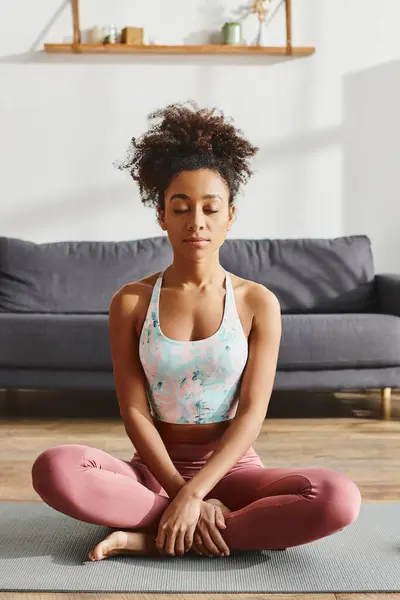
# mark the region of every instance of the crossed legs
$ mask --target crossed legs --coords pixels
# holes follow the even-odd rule
[[[340,472],[322,468],[269,468],[245,464],[234,466],[205,498],[216,498],[231,509],[231,513],[225,515],[226,529],[220,531],[230,549],[278,549],[308,543],[339,531],[357,519],[361,503],[361,495],[355,483]],[[66,444],[50,448],[39,455],[32,466],[32,484],[39,496],[52,508],[78,520],[127,531],[146,530],[156,531],[162,515],[170,501],[165,491],[144,465],[119,459],[99,449],[80,444]]]

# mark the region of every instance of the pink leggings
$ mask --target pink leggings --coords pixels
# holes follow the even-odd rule
[[[361,494],[355,483],[342,473],[326,468],[266,468],[252,446],[210,492],[204,499],[217,498],[233,511],[225,516],[226,528],[220,531],[230,549],[280,549],[308,543],[339,531],[356,520],[360,512]],[[157,531],[160,518],[170,502],[168,495],[141,460],[137,453],[128,461],[114,457],[104,451],[86,445],[67,444],[49,448],[38,456],[32,467],[32,486],[46,504],[58,511],[78,520],[117,529]],[[201,468],[212,453],[217,441],[203,444],[176,443],[168,445],[167,450],[177,469],[185,480],[189,480]]]

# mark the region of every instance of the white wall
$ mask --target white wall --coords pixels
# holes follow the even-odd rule
[[[372,238],[376,271],[400,271],[399,135],[400,77],[400,2],[395,0],[350,0],[293,0],[293,35],[295,45],[316,45],[314,56],[293,60],[256,57],[186,56],[136,56],[52,55],[41,52],[44,42],[69,41],[72,30],[70,5],[64,0],[16,0],[0,3],[0,78],[1,184],[0,234],[36,241],[134,239],[161,234],[152,209],[141,206],[138,191],[129,177],[112,166],[113,161],[123,158],[131,136],[140,134],[146,129],[148,113],[169,103],[194,98],[200,105],[220,107],[261,150],[253,164],[256,172],[238,200],[238,218],[229,236],[238,238],[327,237],[364,233]],[[108,23],[144,26],[146,39],[168,44],[206,42],[208,35],[218,32],[224,21],[233,18],[241,0],[154,0],[146,2],[127,0],[81,0],[81,28]],[[284,44],[284,5],[268,25],[268,44]],[[253,42],[258,24],[254,17],[245,21],[244,31],[247,43]]]

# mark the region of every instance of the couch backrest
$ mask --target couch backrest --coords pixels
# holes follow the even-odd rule
[[[112,295],[126,283],[140,279],[169,265],[172,260],[172,251],[168,238],[162,236],[134,241],[72,241],[45,243],[40,244],[13,238],[0,237],[0,310],[10,312],[107,313]]]
[[[376,310],[376,300],[373,258],[370,239],[365,235],[353,235],[327,239],[289,239],[227,240],[220,250],[220,261],[227,270],[240,276],[260,283],[272,290],[279,299],[282,313],[322,313],[363,312]]]
[[[0,237],[0,312],[64,313],[107,313],[112,295],[123,285],[165,268],[173,261],[172,247],[166,235],[133,241],[71,241],[44,243],[40,244],[15,238]],[[370,239],[364,234],[326,239],[227,239],[220,250],[220,262],[225,269],[241,277],[261,283],[273,291],[280,300],[282,313],[337,312],[361,312],[375,309],[375,291],[373,261]]]

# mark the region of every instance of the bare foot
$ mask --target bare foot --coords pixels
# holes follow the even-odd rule
[[[149,555],[160,555],[156,546],[155,541],[156,534],[152,533],[137,531],[133,532],[127,531],[114,531],[102,541],[92,550],[88,554],[89,560],[94,561],[101,560],[114,555],[134,555],[138,556]],[[224,514],[233,512],[218,499],[210,499],[205,502],[219,506]]]
[[[205,501],[208,503],[213,504],[219,506],[224,514],[228,514],[232,511],[219,500],[217,499],[212,499],[214,498]]]
[[[88,554],[89,560],[94,561],[101,560],[110,556],[122,554],[135,555],[139,556],[153,554],[159,554],[154,541],[154,535],[144,532],[114,531],[102,541]]]

